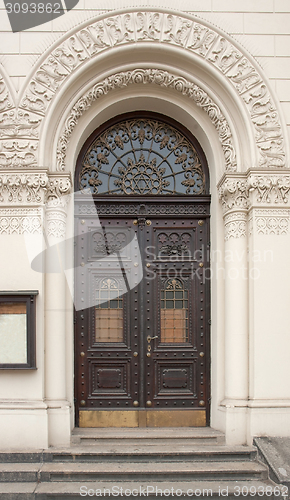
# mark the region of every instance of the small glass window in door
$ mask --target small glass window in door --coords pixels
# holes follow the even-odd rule
[[[184,287],[182,281],[176,278],[172,278],[165,281],[164,287],[161,291],[161,343],[184,343],[188,342],[188,291]]]
[[[118,281],[112,278],[106,278],[99,283],[99,287],[96,291],[95,325],[95,342],[123,342],[123,297],[122,299],[123,290],[119,285]]]

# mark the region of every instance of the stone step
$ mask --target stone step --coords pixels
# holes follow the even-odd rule
[[[230,500],[238,498],[253,498],[256,500],[263,498],[282,499],[278,494],[277,486],[270,480],[256,481],[246,481],[230,483],[223,480],[215,481],[200,481],[180,482],[164,481],[157,484],[151,481],[147,482],[128,482],[118,483],[117,481],[113,483],[107,482],[76,482],[36,483],[0,483],[0,500],[47,500],[51,499],[60,500],[79,500],[83,497],[92,498],[97,498],[96,490],[99,490],[98,494],[102,493],[102,496],[112,497],[112,491],[119,493],[118,497],[140,499],[146,497],[153,497],[158,500],[168,496],[168,490],[170,493],[170,498],[178,498],[182,497],[191,498],[209,498],[220,499],[224,497]],[[268,495],[270,491],[273,495]]]
[[[111,444],[116,445],[121,444],[123,440],[128,444],[130,443],[135,446],[140,445],[141,442],[146,442],[147,445],[159,444],[172,446],[174,441],[174,446],[200,444],[204,445],[221,444],[225,444],[225,438],[223,433],[208,427],[200,428],[171,428],[166,428],[83,428],[85,429],[78,428],[73,431],[72,438],[72,444],[80,445],[98,445]]]
[[[114,462],[124,462],[131,461],[134,456],[134,462],[159,462],[202,461],[236,461],[255,460],[257,452],[256,447],[240,446],[233,447],[216,445],[206,446],[192,446],[188,445],[174,446],[163,445],[160,450],[160,445],[146,446],[144,442],[137,446],[123,443],[123,446],[119,445],[105,445],[101,447],[94,446],[87,446],[75,448],[68,450],[49,450],[43,454],[43,462],[72,462],[106,462],[111,460],[113,455]]]
[[[81,481],[141,481],[145,482],[152,481],[163,481],[167,479],[178,481],[202,480],[206,481],[221,478],[226,481],[236,481],[260,479],[267,479],[268,475],[268,471],[265,466],[255,461],[237,462],[169,462],[165,463],[159,462],[146,462],[142,463],[130,462],[116,462],[114,460],[104,463],[72,463],[74,462],[58,463],[23,464],[13,463],[1,464],[0,477],[0,482],[31,482],[36,481],[43,482],[72,481],[76,482]]]
[[[253,460],[256,458],[257,450],[255,446],[236,446],[234,447],[218,445],[178,445],[174,441],[174,446],[164,445],[160,448],[160,444],[150,445],[142,441],[136,447],[131,443],[122,442],[115,445],[111,443],[100,446],[75,446],[68,448],[59,449],[53,448],[39,452],[0,452],[0,463],[26,463],[57,462],[106,462],[111,460],[124,462],[132,460],[133,456],[135,462],[158,461],[166,462],[175,461],[238,461]]]
[[[0,466],[0,482],[29,482],[38,481],[40,471],[42,467],[43,463],[2,463]]]

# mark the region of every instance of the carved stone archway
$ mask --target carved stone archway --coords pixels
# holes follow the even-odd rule
[[[14,121],[25,122],[31,131],[31,143],[26,147],[31,149],[37,139],[37,134],[43,120],[56,95],[91,64],[101,57],[120,47],[146,46],[179,48],[194,59],[195,64],[206,65],[210,72],[214,72],[234,89],[237,101],[246,111],[252,126],[259,160],[258,167],[285,167],[286,162],[285,143],[286,138],[279,112],[279,107],[257,63],[237,42],[217,28],[196,17],[163,9],[152,10],[148,8],[141,11],[137,9],[108,13],[75,29],[52,47],[50,51],[41,58],[29,78],[28,84],[21,98],[18,110],[6,117],[7,124]]]

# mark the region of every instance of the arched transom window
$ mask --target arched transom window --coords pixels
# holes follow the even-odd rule
[[[130,195],[200,195],[205,194],[205,175],[202,165],[201,158],[194,146],[177,128],[159,119],[147,117],[139,118],[124,119],[109,127],[95,138],[84,154],[79,172],[79,188],[83,191],[89,189],[93,194]]]

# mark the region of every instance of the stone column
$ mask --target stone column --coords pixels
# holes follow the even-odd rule
[[[66,350],[66,283],[63,266],[65,258],[64,254],[64,245],[66,230],[66,216],[68,196],[71,184],[67,174],[61,175],[50,177],[48,185],[46,209],[46,226],[45,231],[47,242],[46,260],[45,313],[45,394],[48,411],[48,441],[50,446],[61,446],[70,444],[70,405],[67,399],[66,376],[67,355]]]
[[[225,237],[225,326],[224,334],[225,342],[225,397],[221,404],[226,414],[226,437],[228,443],[233,444],[246,442],[247,428],[246,418],[248,394],[248,300],[248,269],[247,246],[247,224],[248,196],[246,179],[242,177],[238,178],[236,174],[228,174],[222,181],[219,187],[219,193],[224,213]]]

